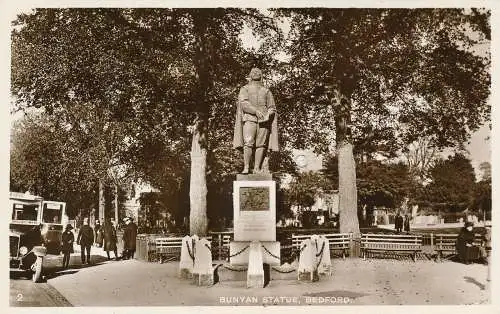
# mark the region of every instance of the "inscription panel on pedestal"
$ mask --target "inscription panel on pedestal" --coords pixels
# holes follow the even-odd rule
[[[269,187],[240,187],[239,191],[240,193],[240,211],[268,211],[270,206],[269,193]]]
[[[276,237],[276,205],[275,200],[276,194],[275,181],[235,181],[233,193],[234,211],[234,237],[235,241],[250,241],[254,240],[267,241],[275,241]]]

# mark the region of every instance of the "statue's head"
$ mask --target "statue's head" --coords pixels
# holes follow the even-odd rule
[[[260,81],[262,78],[262,71],[258,68],[252,68],[249,75],[250,80],[256,81]]]

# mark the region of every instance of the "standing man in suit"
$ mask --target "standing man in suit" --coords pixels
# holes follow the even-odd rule
[[[94,234],[93,230],[89,225],[89,218],[84,218],[83,225],[80,229],[77,238],[77,244],[79,244],[81,249],[81,256],[82,264],[91,264],[91,257],[90,253],[91,251],[91,247],[94,242]]]

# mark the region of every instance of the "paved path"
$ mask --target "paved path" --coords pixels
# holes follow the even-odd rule
[[[34,283],[30,280],[22,278],[15,278],[10,280],[9,305],[15,307],[51,307],[72,306],[60,293],[47,283]]]
[[[360,259],[333,259],[334,271],[332,277],[322,277],[319,282],[307,283],[296,281],[292,272],[285,280],[272,280],[265,289],[246,289],[246,282],[225,279],[211,287],[196,287],[189,281],[177,278],[178,262],[162,264],[141,262],[134,260],[104,262],[89,268],[81,268],[76,272],[49,278],[48,283],[54,287],[74,306],[160,306],[183,305],[258,305],[275,303],[288,305],[327,304],[383,305],[396,304],[414,305],[469,304],[489,304],[490,294],[486,281],[487,267],[481,264],[465,265],[452,262],[436,263],[432,261],[418,261],[418,262],[375,259],[364,260]]]
[[[45,282],[35,283],[24,274],[16,272],[11,273],[9,285],[9,304],[13,307],[52,307],[71,306],[64,296],[46,282],[47,278],[54,275],[57,271],[57,265],[59,264],[60,257],[49,255],[44,260],[43,266],[44,270]]]
[[[62,261],[62,255],[47,255],[44,259],[43,264],[42,283],[35,283],[23,273],[17,272],[11,272],[9,284],[9,304],[13,307],[50,307],[73,306],[70,302],[49,283],[54,278],[61,276],[65,276],[67,280],[71,281],[72,275],[83,269],[91,269],[98,266],[107,261],[105,254],[101,249],[92,247],[92,258],[94,264],[89,266],[81,266],[80,254],[78,250],[71,255],[71,268],[66,270],[61,269]]]

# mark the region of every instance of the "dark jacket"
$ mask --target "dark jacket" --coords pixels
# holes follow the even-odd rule
[[[83,246],[89,246],[93,244],[94,242],[94,233],[92,228],[88,225],[83,225],[80,229],[77,238],[77,244],[79,244]]]
[[[61,251],[62,249],[63,253],[72,253],[73,251],[73,245],[75,238],[73,232],[69,230],[67,230],[62,233],[62,246]]]
[[[131,222],[131,223],[125,226],[123,235],[124,247],[125,249],[134,250],[136,249],[136,247],[137,225],[135,223]]]
[[[465,228],[462,228],[458,236],[457,241],[457,246],[464,246],[467,244],[473,244],[475,236],[474,231],[469,231]]]
[[[465,227],[463,228],[462,228],[457,238],[456,245],[457,252],[462,256],[464,256],[466,252],[467,248],[467,244],[473,245],[474,241],[475,235],[473,231],[468,231]]]
[[[104,251],[113,251],[117,249],[116,242],[117,244],[117,238],[116,231],[114,227],[111,223],[107,223],[103,228],[103,238],[104,242],[103,247]]]
[[[395,218],[395,229],[402,229],[403,227],[403,217],[401,215],[397,215]]]

